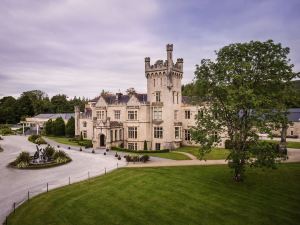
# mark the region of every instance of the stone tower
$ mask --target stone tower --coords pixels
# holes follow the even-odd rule
[[[181,93],[181,82],[183,74],[183,58],[178,58],[174,64],[173,59],[173,45],[168,43],[166,47],[167,55],[167,60],[158,60],[151,66],[149,57],[145,57],[145,75],[147,79],[147,98],[151,105],[151,112],[150,114],[151,118],[152,138],[152,149],[157,149],[159,143],[161,149],[166,148],[172,149],[176,143],[174,132],[175,126],[179,126],[181,125],[175,122],[180,119]],[[158,138],[153,134],[155,133],[154,129],[158,130],[162,128],[163,138]]]

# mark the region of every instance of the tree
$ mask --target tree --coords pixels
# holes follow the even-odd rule
[[[283,48],[280,44],[276,44],[271,40],[264,42],[252,41],[248,43],[239,43],[226,46],[216,53],[217,57],[215,62],[208,59],[203,59],[200,66],[196,65],[195,78],[195,84],[197,89],[201,89],[203,96],[199,96],[202,100],[202,108],[203,114],[197,116],[196,126],[192,130],[192,139],[201,145],[200,150],[201,157],[207,153],[220,142],[221,138],[225,133],[229,138],[232,148],[228,157],[229,166],[234,169],[234,178],[237,182],[243,180],[246,165],[274,167],[277,154],[278,154],[271,144],[262,143],[258,141],[258,133],[267,133],[271,135],[271,132],[284,116],[282,112],[286,110],[287,104],[283,101],[276,101],[284,95],[286,100],[291,96],[286,90],[291,87],[291,80],[300,76],[292,71],[293,66],[287,56],[289,52],[289,48]]]
[[[127,95],[131,95],[130,96],[134,94],[136,94],[136,92],[134,88],[128,88],[126,91]]]
[[[147,143],[146,139],[144,142],[144,150],[148,150]]]
[[[75,121],[74,117],[71,117],[68,121],[66,125],[66,129],[65,132],[67,137],[74,137],[75,135]]]
[[[48,135],[52,135],[53,133],[53,129],[54,131],[53,127],[53,123],[52,119],[50,119],[46,122],[45,127],[45,134]]]
[[[55,113],[61,113],[72,112],[73,110],[73,108],[69,107],[69,103],[66,95],[62,95],[58,94],[60,95],[56,95],[51,98],[51,102],[54,114]]]
[[[28,95],[24,95],[22,94],[18,99],[16,105],[16,113],[19,121],[21,117],[32,116],[36,113],[34,113],[34,109],[32,101]]]
[[[65,124],[63,119],[61,118],[63,117],[58,117],[53,123],[53,129],[54,127],[53,132],[54,130],[53,134],[56,136],[64,136],[65,134]]]
[[[18,120],[16,113],[16,103],[17,103],[16,99],[11,96],[7,96],[0,99],[0,124],[9,123],[16,123]]]

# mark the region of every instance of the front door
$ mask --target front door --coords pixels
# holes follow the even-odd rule
[[[100,147],[105,147],[106,146],[105,143],[105,136],[106,135],[102,134],[100,136]]]

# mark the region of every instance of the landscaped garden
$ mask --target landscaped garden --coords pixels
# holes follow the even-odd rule
[[[274,170],[248,169],[246,181],[237,183],[232,180],[232,172],[226,165],[214,166],[198,166],[151,168],[130,168],[120,169],[107,175],[54,190],[38,196],[23,204],[14,215],[9,215],[8,224],[34,225],[39,224],[54,224],[58,225],[67,224],[157,224],[245,224],[249,225],[266,224],[286,224],[298,224],[300,220],[300,197],[299,193],[300,187],[300,164],[283,164]]]
[[[14,168],[23,169],[36,169],[47,168],[62,165],[67,163],[71,161],[71,159],[65,152],[61,150],[57,150],[53,147],[49,145],[44,148],[44,149],[40,148],[40,150],[37,146],[37,151],[33,154],[35,155],[30,155],[30,153],[25,151],[21,152],[13,162],[9,163],[9,166]]]

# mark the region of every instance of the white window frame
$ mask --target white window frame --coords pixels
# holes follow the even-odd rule
[[[135,142],[128,142],[127,146],[129,150],[137,150],[137,143]]]
[[[187,141],[191,141],[191,134],[189,129],[185,129],[184,132],[184,140]]]
[[[181,139],[182,137],[182,133],[181,135],[182,131],[181,133],[181,127],[178,127],[178,126],[174,128],[175,139]]]
[[[120,120],[120,110],[114,110],[114,117],[116,120]]]
[[[154,127],[154,135],[153,133],[154,138],[161,139],[163,138],[163,127]]]
[[[155,101],[157,102],[161,102],[161,95],[160,91],[156,91],[158,92],[155,92]]]
[[[96,111],[96,115],[97,119],[102,120],[105,118],[105,111],[103,110],[98,110],[100,111]]]
[[[137,127],[128,127],[128,138],[133,139],[137,139]]]

